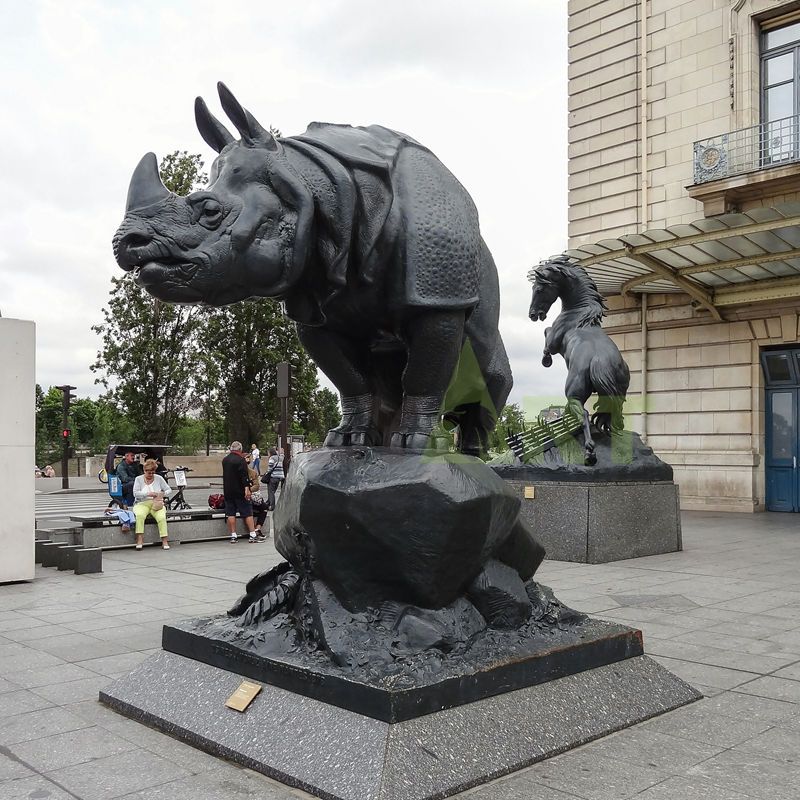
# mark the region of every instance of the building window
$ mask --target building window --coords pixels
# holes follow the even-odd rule
[[[761,38],[762,123],[761,148],[762,162],[767,165],[783,161],[798,160],[798,118],[800,107],[800,21],[782,27],[762,31]]]

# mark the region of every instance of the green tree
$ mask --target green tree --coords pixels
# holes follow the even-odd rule
[[[338,394],[323,386],[315,392],[313,404],[313,414],[310,426],[307,432],[307,441],[312,444],[321,443],[330,429],[338,425],[340,418],[340,408]]]
[[[57,461],[61,457],[62,404],[62,392],[52,385],[45,394],[37,383],[36,388],[36,435],[35,450],[36,464],[40,466]]]
[[[496,426],[490,437],[490,449],[497,453],[504,452],[509,449],[506,439],[508,435],[522,431],[524,427],[525,419],[524,413],[518,404],[507,404],[498,417]]]
[[[133,438],[159,443],[171,441],[187,412],[196,402],[192,387],[199,367],[194,342],[203,314],[198,307],[167,304],[152,297],[134,283],[130,274],[112,278],[109,301],[102,311],[103,322],[91,328],[101,337],[101,347],[91,368],[98,376],[95,381],[108,389],[108,397],[124,410],[131,424]],[[185,195],[207,182],[200,156],[181,151],[176,151],[163,159],[160,169],[162,179],[167,188],[179,195]]]
[[[277,302],[267,299],[240,303],[227,308],[206,310],[207,319],[200,334],[202,355],[207,362],[221,365],[219,384],[219,403],[228,440],[238,439],[246,446],[253,442],[264,445],[275,440],[274,424],[279,420],[279,404],[276,394],[277,363],[284,361],[292,363],[292,401],[290,407],[291,421],[296,422],[303,433],[309,432],[314,418],[314,400],[318,385],[316,367],[300,344],[294,324],[283,315]]]

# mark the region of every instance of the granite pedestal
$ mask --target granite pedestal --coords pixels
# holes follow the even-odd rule
[[[596,464],[587,467],[583,461],[583,433],[561,444],[558,448],[539,455],[535,462],[518,465],[498,465],[493,468],[515,491],[521,500],[520,516],[536,534],[549,559],[587,563],[601,563],[679,551],[682,547],[679,494],[671,466],[657,457],[635,432],[629,431],[611,435],[595,430]]]
[[[100,699],[117,711],[218,756],[222,756],[328,800],[429,800],[446,797],[698,699],[698,692],[643,655],[398,723],[386,722],[268,684],[243,713],[224,706],[243,678],[237,674],[166,651],[155,655],[100,693]]]
[[[682,547],[679,494],[677,485],[671,482],[599,482],[587,483],[547,481],[533,475],[531,480],[505,478],[521,499],[520,517],[534,530],[549,559],[587,563],[601,563],[679,551]]]

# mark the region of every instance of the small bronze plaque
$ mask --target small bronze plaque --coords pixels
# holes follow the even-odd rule
[[[245,680],[228,699],[225,704],[228,707],[241,712],[245,711],[249,705],[262,689],[262,685]]]
[[[524,499],[535,499],[535,486],[524,486]]]

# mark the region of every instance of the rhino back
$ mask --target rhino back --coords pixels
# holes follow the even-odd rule
[[[394,172],[395,199],[406,235],[403,245],[403,280],[402,295],[406,305],[447,309],[470,309],[478,303],[481,280],[481,240],[477,210],[469,194],[438,158],[429,151],[415,146],[407,146],[400,152]]]

